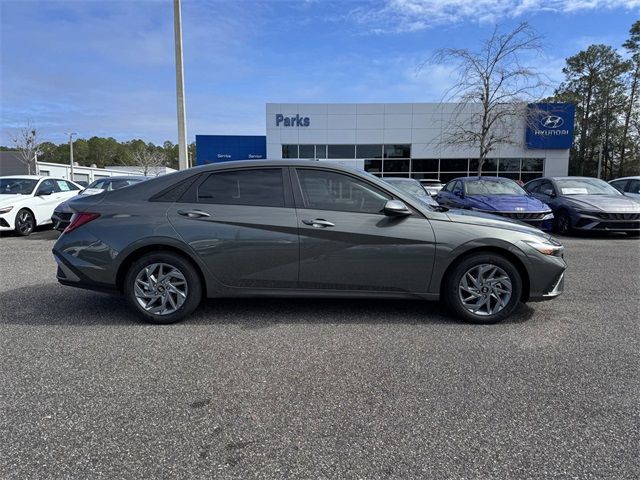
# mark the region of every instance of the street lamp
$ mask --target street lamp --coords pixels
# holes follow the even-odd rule
[[[73,149],[73,136],[78,134],[76,133],[78,132],[65,132],[65,134],[69,136],[70,156],[70,180],[73,181],[74,179],[74,170]]]
[[[186,112],[184,88],[184,73],[183,60],[182,37],[181,14],[181,0],[174,0],[174,24],[175,46],[176,76],[177,119],[178,121],[178,138],[179,168],[180,170],[188,168],[187,140],[186,121]]]

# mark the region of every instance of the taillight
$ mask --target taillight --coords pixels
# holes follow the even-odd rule
[[[97,213],[76,213],[72,216],[70,224],[66,228],[63,233],[68,233],[89,222],[98,218],[101,215]]]

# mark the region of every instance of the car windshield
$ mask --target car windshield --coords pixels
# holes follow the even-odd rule
[[[422,182],[421,180],[422,185],[429,187],[441,187],[442,185],[442,183],[438,181],[435,180],[431,181],[427,181],[423,180]]]
[[[27,195],[32,193],[38,181],[39,180],[34,179],[22,178],[0,178],[0,194],[18,194]]]
[[[419,182],[415,182],[407,180],[400,180],[402,181],[394,180],[386,180],[391,184],[400,190],[411,195],[419,197],[423,197],[428,195],[424,188],[420,184]]]
[[[604,181],[599,179],[591,178],[573,178],[571,179],[557,179],[556,183],[562,195],[622,195],[619,191]]]
[[[476,179],[465,181],[466,195],[527,195],[527,192],[514,182],[509,180],[495,180]]]

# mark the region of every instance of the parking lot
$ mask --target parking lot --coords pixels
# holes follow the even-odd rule
[[[640,329],[637,322],[640,309],[640,241],[623,237],[563,238],[568,266],[565,294],[556,301],[523,306],[508,323],[478,327],[454,321],[439,304],[422,302],[340,300],[210,300],[186,322],[166,327],[141,324],[120,298],[57,285],[51,251],[57,232],[42,230],[25,239],[7,235],[0,237],[0,346],[2,362],[0,369],[0,478],[182,477],[217,478],[549,478],[637,478],[640,474]]]

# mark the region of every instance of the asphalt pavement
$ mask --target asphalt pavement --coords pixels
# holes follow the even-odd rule
[[[143,325],[127,308],[123,298],[61,286],[55,281],[55,262],[49,252],[58,233],[40,230],[28,238],[0,236],[0,479],[108,478],[298,478],[545,479],[549,478],[622,479],[640,478],[640,241],[622,236],[563,238],[568,264],[565,294],[555,301],[522,306],[508,322],[487,327],[458,323],[440,304],[417,301],[319,300],[209,300],[186,322],[168,326]]]

